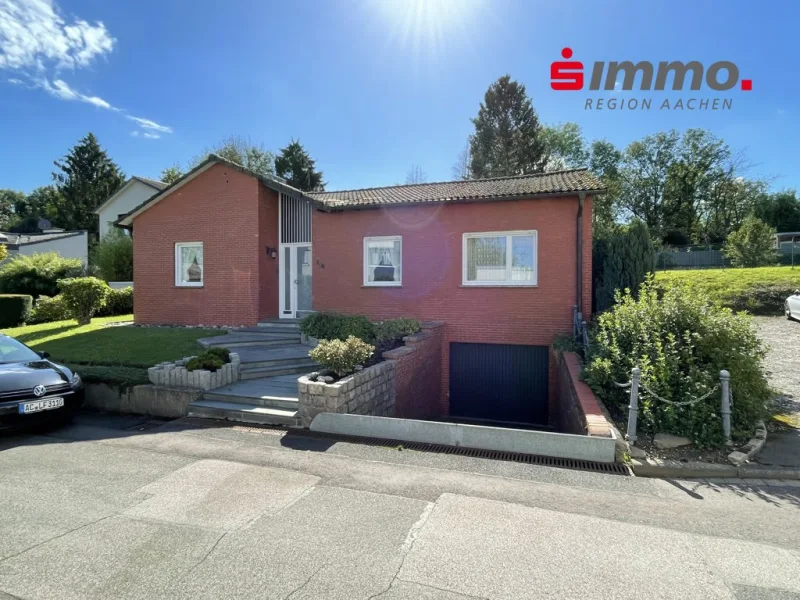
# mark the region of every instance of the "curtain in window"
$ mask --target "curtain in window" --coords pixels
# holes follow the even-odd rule
[[[367,255],[368,269],[368,282],[397,282],[401,281],[400,275],[401,267],[401,244],[399,240],[395,240],[379,241],[368,241]]]
[[[203,280],[203,250],[202,246],[181,246],[180,251],[181,281],[189,283],[201,283]]]
[[[502,237],[475,237],[467,239],[467,272],[469,281],[505,281],[506,263],[506,236]]]

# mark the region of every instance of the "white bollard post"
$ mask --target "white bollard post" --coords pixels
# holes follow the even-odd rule
[[[724,435],[725,435],[727,445],[731,445],[731,418],[730,395],[730,389],[729,385],[730,375],[727,370],[722,370],[720,373],[721,389],[721,411]]]
[[[632,378],[630,392],[629,416],[626,438],[632,445],[636,442],[637,438],[638,402],[638,390],[641,371],[638,367],[632,368]]]

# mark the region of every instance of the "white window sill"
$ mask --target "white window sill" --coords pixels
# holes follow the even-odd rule
[[[466,288],[537,288],[539,287],[537,283],[514,284],[515,283],[462,283],[459,287]]]
[[[402,282],[382,282],[380,283],[366,283],[361,286],[362,288],[387,287],[402,287]]]
[[[176,284],[175,287],[182,288],[200,288],[204,287],[203,283],[197,283],[199,284],[191,283],[192,284],[186,283],[182,283],[184,284]]]

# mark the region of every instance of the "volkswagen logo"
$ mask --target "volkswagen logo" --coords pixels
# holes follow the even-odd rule
[[[40,397],[46,394],[46,387],[42,385],[38,385],[33,388],[33,392],[35,396]]]

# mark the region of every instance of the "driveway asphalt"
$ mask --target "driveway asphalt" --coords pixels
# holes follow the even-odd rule
[[[800,481],[661,481],[312,439],[269,428],[251,428],[191,419],[162,423],[131,417],[85,414],[71,427],[49,432],[0,438],[0,599],[211,598],[441,600],[547,598],[675,598],[800,599]]]

